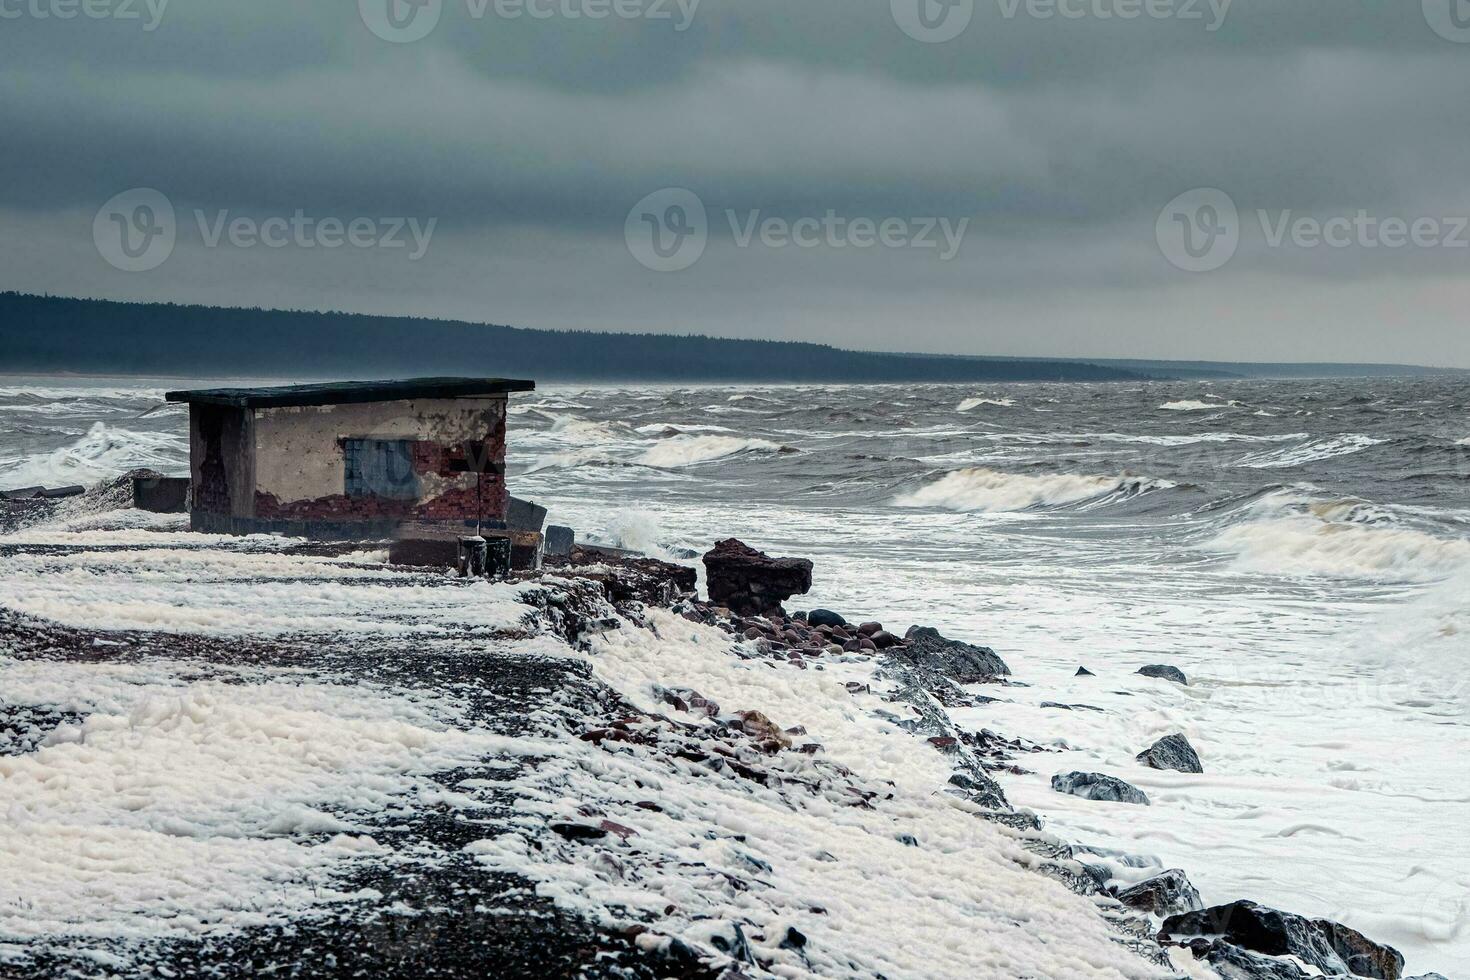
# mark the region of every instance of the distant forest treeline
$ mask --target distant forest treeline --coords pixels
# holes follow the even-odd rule
[[[546,330],[407,317],[106,301],[0,292],[0,371],[215,377],[379,377],[429,375],[505,376],[547,380],[850,382],[1094,381],[1138,380],[1163,374],[1068,360],[953,357],[863,352],[805,343],[665,335]]]

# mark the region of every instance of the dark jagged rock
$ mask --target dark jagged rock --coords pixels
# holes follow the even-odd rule
[[[1302,970],[1291,961],[1255,953],[1225,942],[1212,942],[1198,940],[1189,945],[1196,957],[1205,959],[1224,980],[1313,980],[1313,975]]]
[[[1074,676],[1096,676],[1093,672],[1082,666],[1079,666]]]
[[[1159,940],[1193,947],[1195,940],[1210,943],[1209,951],[1216,956],[1230,955],[1214,948],[1224,944],[1269,957],[1291,956],[1327,974],[1348,974],[1380,980],[1400,980],[1405,960],[1396,949],[1376,943],[1349,927],[1324,919],[1310,919],[1247,901],[1237,902],[1174,916],[1164,920]],[[1263,977],[1290,976],[1290,974],[1259,974]]]
[[[1137,755],[1137,760],[1155,769],[1179,771],[1189,773],[1203,773],[1203,768],[1197,754],[1183,734],[1176,733],[1164,737],[1158,740],[1150,747]]]
[[[806,620],[811,627],[829,626],[836,627],[845,627],[849,625],[847,620],[839,614],[830,610],[816,608],[807,613]]]
[[[697,574],[694,568],[642,557],[613,557],[603,551],[578,546],[574,546],[566,558],[547,556],[543,565],[549,572],[564,568],[573,571],[578,577],[591,579],[601,583],[610,601],[620,608],[629,601],[665,607],[673,604],[696,588]]]
[[[1151,805],[1148,797],[1139,789],[1116,777],[1100,773],[1072,772],[1053,776],[1051,784],[1053,790],[1087,799],[1143,805]]]
[[[811,589],[813,564],[810,560],[794,558],[772,558],[732,538],[719,542],[703,556],[710,599],[714,603],[728,608],[737,615],[751,615],[771,612],[782,613],[781,603],[793,595],[806,593]]]
[[[1139,669],[1137,673],[1144,676],[1169,680],[1188,687],[1188,681],[1186,675],[1176,667],[1165,665],[1148,665]]]
[[[1119,891],[1116,896],[1120,902],[1132,908],[1163,917],[1200,910],[1204,907],[1200,896],[1183,871],[1178,869],[1171,869],[1159,875]]]
[[[890,655],[912,666],[936,673],[962,683],[994,679],[1011,673],[1010,669],[992,649],[945,638],[934,628],[912,625],[905,635],[908,646],[891,649]]]

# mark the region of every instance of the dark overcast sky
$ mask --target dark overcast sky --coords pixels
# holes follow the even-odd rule
[[[1470,22],[1467,0],[1059,0],[1069,17],[1036,0],[806,0],[650,0],[523,0],[549,16],[513,16],[522,0],[332,0],[84,0],[19,0],[0,3],[0,287],[78,295],[430,315],[539,327],[684,332],[813,340],[860,348],[1008,354],[1399,361],[1470,368]],[[667,186],[690,190],[706,210],[704,250],[688,268],[665,272],[642,265],[627,241],[653,228],[630,208]],[[361,218],[362,241],[378,241],[400,217],[436,223],[421,258],[405,229],[406,248],[271,246],[209,237],[222,219],[259,225],[300,212],[314,233]],[[110,198],[137,187],[161,191],[174,211],[172,252],[146,272],[114,268],[97,241],[136,217],[137,197]],[[813,235],[811,247],[741,239],[751,220],[830,219],[843,231]],[[1232,258],[1207,272],[1183,271],[1170,258],[1216,266],[1229,250],[1191,259],[1178,253],[1186,229],[1195,243],[1239,241]],[[1295,233],[1270,241],[1283,218],[1336,222],[1335,246]],[[1187,197],[1174,214],[1165,205],[1196,187],[1223,190],[1239,219]],[[936,224],[933,249],[907,244],[931,219],[963,233],[954,256]],[[924,41],[919,2],[939,35],[970,19],[952,40]],[[853,219],[890,222],[890,243],[874,242]],[[678,221],[658,196],[645,210],[656,221]],[[1395,220],[1419,233],[1395,248]]]

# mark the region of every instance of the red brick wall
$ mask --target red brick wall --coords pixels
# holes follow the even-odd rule
[[[417,440],[412,447],[414,471],[422,477],[432,477],[437,484],[452,480],[453,485],[430,498],[415,501],[368,496],[350,497],[340,494],[306,500],[281,501],[273,494],[255,491],[255,518],[267,520],[320,520],[341,521],[391,519],[435,521],[503,520],[508,506],[508,493],[504,479],[505,428],[503,418],[486,441],[448,444]]]

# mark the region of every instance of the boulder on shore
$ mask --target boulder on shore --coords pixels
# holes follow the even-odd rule
[[[1396,949],[1376,943],[1347,926],[1325,919],[1312,919],[1266,907],[1250,901],[1240,901],[1174,916],[1164,920],[1159,937],[1161,942],[1170,942],[1202,950],[1210,961],[1253,958],[1236,956],[1229,947],[1268,957],[1292,957],[1329,975],[1350,975],[1381,980],[1400,980],[1405,960]]]
[[[1053,775],[1051,786],[1054,791],[1092,800],[1127,803],[1146,806],[1151,804],[1147,796],[1139,789],[1116,777],[1100,773],[1073,772]]]
[[[1188,681],[1186,676],[1182,671],[1175,667],[1167,665],[1148,665],[1139,669],[1136,673],[1148,677],[1164,679],[1188,686]]]
[[[781,603],[793,595],[806,593],[811,589],[813,565],[810,560],[794,558],[773,558],[733,538],[718,542],[702,559],[706,568],[707,588],[711,602],[728,608],[738,616],[772,613],[784,614]]]
[[[1137,760],[1154,769],[1178,771],[1188,773],[1203,773],[1203,768],[1196,752],[1183,734],[1175,733],[1164,737],[1136,756]]]
[[[847,620],[839,614],[830,610],[818,608],[807,612],[806,621],[811,627],[827,626],[832,627],[845,627],[849,625]]]
[[[1116,896],[1120,902],[1132,908],[1162,917],[1200,910],[1204,907],[1199,894],[1182,870],[1172,869],[1117,892]]]
[[[965,683],[990,680],[1011,674],[1010,669],[994,651],[987,647],[980,647],[944,637],[936,629],[913,625],[905,634],[908,646],[894,649],[894,654],[911,666],[934,672],[954,681]]]

